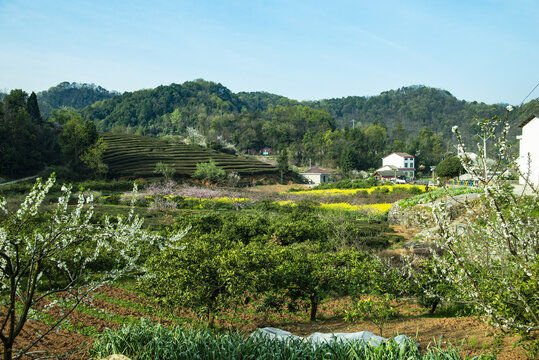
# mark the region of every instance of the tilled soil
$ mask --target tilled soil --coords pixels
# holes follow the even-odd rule
[[[388,322],[383,328],[383,337],[390,337],[403,334],[419,342],[422,350],[426,350],[436,344],[445,347],[449,344],[461,347],[461,355],[466,356],[474,356],[482,353],[489,354],[494,350],[493,341],[497,330],[476,317],[447,318],[425,317],[420,315],[426,311],[411,302],[398,303],[402,317]],[[277,313],[265,314],[254,311],[255,306],[251,304],[236,311],[228,310],[216,323],[222,328],[238,328],[249,333],[258,327],[271,326],[280,328],[301,336],[307,336],[315,332],[356,332],[367,330],[379,335],[380,331],[377,326],[367,321],[350,324],[345,322],[338,315],[350,300],[334,300],[321,304],[319,314],[320,321],[312,322],[308,321],[303,314],[294,315]],[[106,319],[108,314],[148,318],[166,325],[173,325],[173,321],[157,317],[158,309],[136,294],[118,287],[107,286],[100,289],[99,292],[111,298],[133,301],[145,305],[144,314],[134,309],[120,306],[98,299],[93,301],[95,307],[103,310],[103,319],[74,310],[69,319],[69,323],[87,327],[92,326],[100,332],[108,328],[114,329],[121,326],[117,323]],[[50,334],[39,344],[30,351],[34,352],[24,359],[35,359],[47,355],[64,355],[69,359],[81,360],[89,358],[87,351],[94,339],[80,334],[62,329],[58,329]],[[47,331],[48,325],[35,321],[28,321],[16,344],[17,350],[30,344],[36,333]],[[512,347],[517,337],[505,337],[497,358],[503,360],[527,359],[522,349]],[[188,312],[182,312],[181,316],[196,317]],[[50,314],[59,316],[60,309],[55,309]],[[155,317],[151,311],[155,308]]]

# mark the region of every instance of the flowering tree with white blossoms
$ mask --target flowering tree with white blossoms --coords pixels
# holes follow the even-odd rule
[[[13,211],[8,208],[6,200],[0,197],[0,337],[3,347],[3,360],[19,358],[70,315],[77,305],[93,291],[103,284],[113,281],[133,269],[139,256],[143,243],[155,244],[161,240],[157,237],[141,230],[142,220],[134,214],[134,206],[126,219],[118,218],[113,221],[106,218],[99,224],[94,220],[93,199],[92,194],[80,192],[77,196],[78,200],[76,206],[67,206],[72,194],[71,188],[63,186],[61,195],[56,202],[45,210],[43,204],[46,195],[55,182],[54,175],[45,182],[38,179],[32,190],[26,197],[18,209]],[[34,312],[52,306],[57,302],[54,298],[69,298],[69,307],[64,310],[64,315],[53,323],[48,330],[39,335],[31,345],[14,355],[13,348],[15,340],[21,333],[25,324]],[[103,254],[108,254],[106,267],[98,262],[103,260]],[[53,281],[46,279],[48,274],[53,274]]]
[[[466,209],[458,225],[451,222],[446,214],[444,202],[440,202],[433,210],[437,224],[437,232],[433,234],[433,240],[444,252],[444,257],[433,254],[437,273],[458,288],[456,300],[470,303],[481,313],[488,315],[492,323],[498,326],[504,331],[517,332],[522,335],[528,350],[532,356],[537,355],[539,326],[539,199],[537,187],[531,186],[532,195],[524,196],[515,194],[511,186],[498,179],[497,175],[506,170],[514,171],[525,176],[526,170],[518,168],[515,159],[509,156],[507,138],[509,127],[509,114],[512,108],[508,107],[505,117],[488,119],[480,123],[483,138],[488,137],[494,144],[497,156],[494,167],[487,167],[483,144],[478,144],[479,161],[471,159],[465,151],[460,155],[462,163],[468,173],[473,174],[479,181],[483,191],[480,200],[466,203]],[[452,128],[460,144],[464,150],[464,145],[457,126]]]

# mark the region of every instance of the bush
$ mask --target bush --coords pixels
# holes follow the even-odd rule
[[[226,178],[226,171],[218,166],[213,160],[208,161],[210,162],[204,163],[200,163],[196,164],[196,169],[193,175],[193,178],[201,180],[205,182],[218,183],[222,183]]]
[[[41,171],[40,170],[39,176],[44,177],[49,177],[54,173],[58,179],[63,180],[68,180],[66,181],[72,180],[77,178],[77,175],[73,170],[66,166],[47,166],[46,168]]]
[[[450,156],[440,162],[436,167],[435,171],[436,175],[442,178],[452,178],[457,176],[465,172],[464,168],[460,160],[457,156]]]
[[[161,162],[157,162],[154,171],[154,173],[161,175],[164,178],[165,182],[168,181],[173,178],[176,171],[175,172],[174,164],[170,164],[166,163],[159,161]]]
[[[362,300],[358,300],[351,310],[345,313],[345,321],[351,323],[357,320],[363,321],[367,319],[377,326],[380,331],[380,336],[383,336],[383,329],[386,323],[390,320],[398,317],[399,315],[397,308],[392,305],[390,297],[387,295],[377,300],[370,298]]]

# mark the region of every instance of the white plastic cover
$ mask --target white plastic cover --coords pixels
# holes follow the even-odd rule
[[[314,344],[326,343],[336,341],[348,341],[346,342],[360,341],[371,346],[377,347],[388,339],[374,334],[374,333],[368,331],[364,331],[352,333],[322,333],[316,332],[309,336],[304,338],[294,335],[287,331],[271,327],[257,329],[251,336],[263,336],[272,339],[282,341],[297,340],[301,339]],[[398,345],[403,345],[408,342],[412,342],[411,339],[404,335],[400,335],[393,338],[393,339]]]

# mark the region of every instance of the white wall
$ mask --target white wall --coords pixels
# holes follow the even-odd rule
[[[401,169],[405,168],[409,168],[413,169],[415,166],[415,158],[408,158],[406,159],[397,154],[393,153],[382,159],[383,161],[383,166],[390,165],[396,166],[397,168]]]
[[[329,174],[308,174],[302,173],[301,175],[307,179],[312,183],[316,185],[320,184],[322,182],[329,182]]]
[[[404,158],[396,154],[391,154],[384,158],[383,159],[383,166],[390,165],[396,166],[398,168],[404,168]]]
[[[529,180],[536,185],[539,185],[539,118],[535,117],[522,128],[522,136],[520,137],[520,146],[518,163],[521,171],[524,173],[528,171],[528,154],[530,154],[531,158],[530,168],[531,172]],[[519,182],[524,185],[524,180],[522,177]]]

